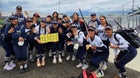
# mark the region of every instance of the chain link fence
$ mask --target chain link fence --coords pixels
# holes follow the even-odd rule
[[[120,27],[112,20],[115,19],[122,27],[129,28],[134,28],[138,26],[139,24],[140,26],[140,14],[138,15],[131,15],[133,16],[126,15],[122,15],[118,16],[116,15],[106,16],[108,23],[112,25],[114,29],[118,29]],[[85,19],[87,23],[90,19],[90,16],[86,16]]]

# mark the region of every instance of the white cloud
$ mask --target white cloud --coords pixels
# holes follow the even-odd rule
[[[43,14],[43,13],[46,14],[54,12],[52,11],[57,11],[61,10],[61,12],[70,12],[74,11],[74,12],[78,10],[80,7],[83,10],[88,10],[90,12],[108,12],[120,10],[122,9],[122,5],[125,4],[125,8],[131,8],[131,3],[127,5],[126,3],[127,3],[131,1],[132,0],[5,0],[1,0],[2,8],[3,10],[8,11],[15,11],[15,7],[18,5],[22,5],[23,6],[23,10],[27,10],[31,12],[31,14],[38,11]],[[140,2],[137,0],[135,0],[138,7],[138,2],[140,5]],[[59,1],[60,1],[60,10],[59,7]]]

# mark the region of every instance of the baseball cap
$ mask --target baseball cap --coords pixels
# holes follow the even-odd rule
[[[95,28],[94,27],[90,27],[89,26],[88,31],[95,31]]]
[[[33,16],[40,17],[40,15],[38,13],[34,13]]]
[[[27,18],[26,21],[27,22],[32,22],[32,19],[31,18]]]
[[[9,20],[16,19],[18,19],[18,17],[14,15],[13,15],[11,16],[10,16]]]
[[[77,28],[77,25],[76,24],[72,24],[71,27],[72,28]]]
[[[41,22],[42,22],[46,23],[46,19],[42,18]]]
[[[91,16],[96,16],[96,13],[91,13]]]
[[[59,23],[55,20],[51,22],[53,23],[51,24],[57,24]]]
[[[112,26],[107,26],[106,25],[105,30],[109,30],[112,29]]]
[[[22,6],[18,5],[16,8],[16,9],[21,10],[22,10]]]

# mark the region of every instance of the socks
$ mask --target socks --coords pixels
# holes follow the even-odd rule
[[[27,64],[24,64],[24,68],[26,69],[27,68]]]
[[[19,69],[23,69],[23,65],[18,66],[21,68]]]
[[[42,57],[42,60],[45,60],[45,57]]]

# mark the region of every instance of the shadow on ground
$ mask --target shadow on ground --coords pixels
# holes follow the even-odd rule
[[[79,69],[78,69],[74,66],[78,63],[77,62],[73,62],[69,61],[68,63],[65,59],[64,62],[61,64],[52,64],[51,59],[52,58],[46,58],[49,60],[45,60],[48,62],[46,62],[46,66],[39,68],[36,67],[34,62],[29,62],[29,65],[30,71],[24,74],[19,74],[18,72],[18,68],[15,68],[15,69],[11,71],[7,71],[3,70],[4,62],[3,58],[4,54],[4,50],[0,47],[0,54],[1,52],[0,57],[0,78],[69,78],[78,76],[81,72],[83,70]],[[115,69],[114,64],[110,63],[108,64],[108,68],[105,72],[105,76],[102,78],[113,78],[111,77],[117,73],[116,67]],[[127,68],[128,72],[128,76],[130,76],[127,78],[140,78],[140,72],[138,72],[134,70]],[[92,66],[89,66],[91,67],[87,70],[92,70]]]

